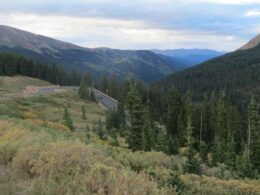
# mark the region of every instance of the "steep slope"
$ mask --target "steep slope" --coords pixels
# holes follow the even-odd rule
[[[243,46],[239,49],[241,50],[245,50],[253,48],[259,45],[260,43],[260,34],[258,35]]]
[[[205,49],[173,49],[171,50],[151,50],[154,52],[158,54],[160,54],[176,59],[174,60],[178,60],[183,63],[181,64],[183,65],[182,69],[196,65],[211,59],[222,55],[225,53],[223,52],[213,50]]]
[[[83,72],[87,71],[96,77],[100,76],[100,74],[113,74],[121,78],[129,77],[133,77],[147,82],[155,80],[175,71],[176,69],[175,64],[180,63],[166,57],[162,57],[150,51],[140,50],[135,51],[133,50],[120,50],[105,48],[99,48],[91,49],[85,48],[39,35],[38,35],[6,26],[0,26],[0,51],[14,52],[20,54],[40,60],[62,64],[67,69],[77,69]]]
[[[76,46],[72,44],[60,41],[50,38],[39,35],[16,29],[11,27],[0,25],[0,45],[2,46],[6,46],[10,48],[22,48],[41,54],[56,52],[63,49],[83,49],[82,47]]]
[[[224,89],[226,93],[232,95],[233,97],[238,96],[247,96],[253,93],[260,94],[260,45],[251,49],[245,50],[241,50],[233,52],[206,62],[199,65],[171,75],[155,83],[156,84],[167,89],[172,85],[176,86],[183,92],[187,92],[189,89],[197,98],[201,98],[205,93],[217,92]]]

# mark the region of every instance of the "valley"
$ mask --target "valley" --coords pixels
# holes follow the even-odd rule
[[[0,189],[6,194],[58,194],[69,193],[71,189],[78,194],[91,193],[102,193],[114,194],[121,191],[127,191],[127,194],[207,194],[213,191],[216,194],[259,194],[259,182],[257,172],[258,163],[259,119],[258,94],[253,91],[254,95],[250,97],[250,92],[241,90],[248,88],[254,90],[258,84],[257,75],[258,67],[253,64],[258,61],[258,46],[252,49],[234,52],[189,69],[174,74],[153,84],[148,85],[139,81],[131,80],[121,80],[114,77],[103,77],[94,83],[89,74],[82,74],[75,72],[68,73],[59,67],[47,65],[16,55],[3,53],[0,57],[0,74],[10,76],[0,76],[0,88],[1,92],[0,105],[0,157],[1,169],[4,178],[0,182]],[[225,80],[221,78],[220,87],[215,83],[205,82],[211,90],[200,85],[205,92],[189,84],[195,84],[209,78],[213,79],[227,72],[218,64],[227,62],[230,66],[229,71],[230,77],[233,71],[238,74],[237,70],[242,71],[246,70],[245,82],[237,82],[241,87],[238,92],[248,92],[243,98],[239,96],[232,100],[232,88],[224,88],[226,92],[219,90],[226,85]],[[180,76],[194,70],[187,79],[195,79],[190,82],[185,78],[185,85],[176,85],[180,83],[167,79]],[[248,134],[247,117],[250,121],[250,132],[253,143],[245,142]],[[200,100],[198,95],[213,90],[217,92],[213,97],[209,92],[205,99]],[[210,76],[196,78],[196,74]],[[251,153],[247,153],[248,143],[251,148]],[[236,58],[243,59],[241,64],[237,62]],[[79,186],[81,180],[87,181]],[[228,148],[224,153],[223,146]],[[196,188],[193,184],[196,177]],[[244,104],[237,104],[238,100]],[[119,187],[116,183],[123,183]],[[227,86],[236,86],[234,83]],[[209,74],[214,69],[214,74]],[[238,77],[243,80],[243,75]],[[253,69],[248,68],[252,64]],[[186,93],[187,88],[191,90]]]
[[[260,46],[258,2],[254,1],[174,1],[116,1],[111,0],[89,1],[54,1],[35,2],[27,1],[0,2],[0,195],[209,195],[260,195]]]

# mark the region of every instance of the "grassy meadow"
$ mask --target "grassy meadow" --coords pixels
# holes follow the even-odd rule
[[[7,94],[11,94],[22,93],[25,88],[29,85],[42,86],[48,86],[51,84],[42,80],[37,79],[24,76],[17,76],[13,77],[5,76],[0,76],[0,96],[3,96]]]

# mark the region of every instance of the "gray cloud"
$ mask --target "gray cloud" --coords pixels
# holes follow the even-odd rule
[[[216,0],[189,0],[185,1],[179,0],[114,0],[58,0],[54,1],[50,0],[41,1],[25,0],[14,1],[0,0],[0,14],[8,16],[14,16],[19,14],[25,17],[29,14],[36,15],[43,18],[58,17],[65,17],[78,18],[77,21],[90,20],[96,21],[96,19],[106,21],[99,26],[95,25],[92,29],[99,30],[98,34],[103,34],[104,39],[99,36],[100,40],[110,44],[116,41],[109,36],[109,28],[125,34],[131,36],[131,30],[135,29],[135,36],[136,40],[138,32],[142,38],[142,34],[146,30],[148,34],[152,32],[156,35],[156,31],[163,32],[182,33],[191,37],[186,36],[187,40],[193,43],[197,42],[200,46],[199,41],[192,41],[192,35],[199,40],[199,37],[213,37],[217,36],[225,39],[232,36],[234,39],[229,39],[230,45],[228,48],[229,50],[236,46],[235,41],[240,43],[250,38],[260,31],[259,27],[260,17],[245,17],[246,14],[253,10],[259,10],[260,6],[257,0],[232,0],[228,1]],[[116,19],[121,22],[125,21],[128,26],[115,26]],[[68,24],[64,24],[57,22],[57,28],[69,28]],[[151,43],[135,44],[139,47],[148,47]],[[20,20],[19,25],[12,22],[18,27],[27,26]],[[44,20],[44,26],[49,29],[48,22]],[[132,22],[142,24],[134,26],[129,25]],[[186,40],[178,41],[186,46]],[[81,42],[93,41],[85,38]],[[73,37],[72,40],[79,40],[80,38]],[[154,45],[159,46],[158,42],[154,41]],[[55,36],[62,31],[57,30]],[[95,32],[87,32],[93,36]],[[89,23],[87,28],[92,28]],[[218,47],[213,44],[213,49]],[[174,35],[164,35],[169,37]],[[130,42],[129,47],[133,47]],[[207,43],[203,43],[206,48]],[[83,21],[82,25],[86,25]],[[163,48],[165,45],[161,45]]]

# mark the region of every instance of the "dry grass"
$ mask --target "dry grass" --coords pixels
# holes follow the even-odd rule
[[[24,76],[14,76],[16,77],[1,76],[0,79],[0,94],[3,95],[9,94],[20,93],[29,85],[42,86],[47,86],[51,85],[50,83],[37,79]]]

